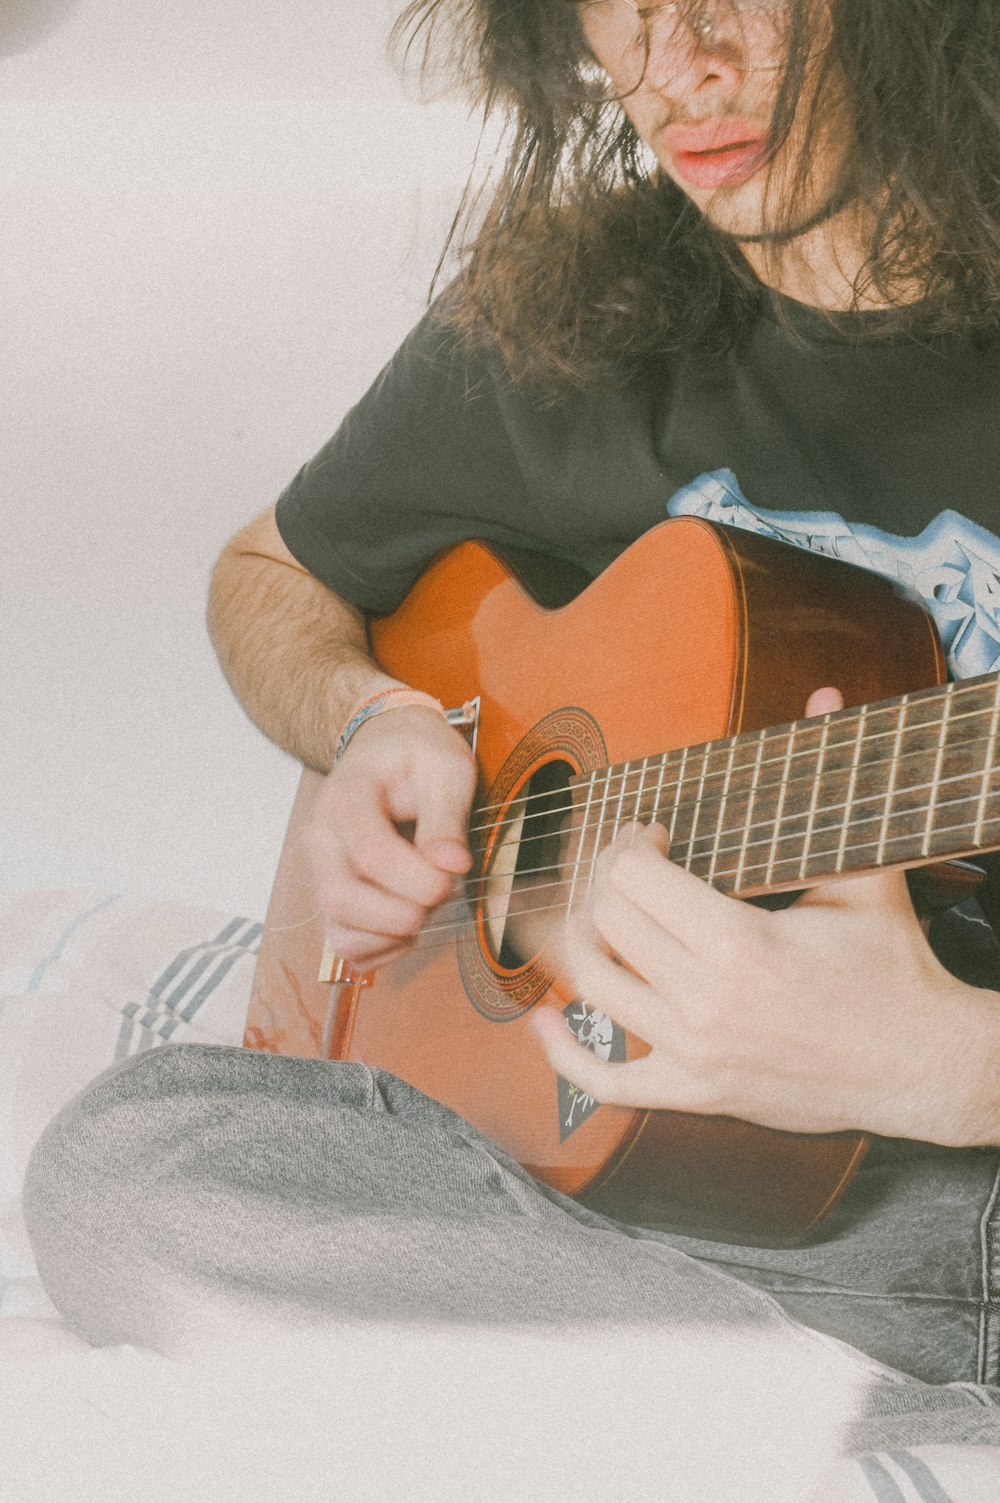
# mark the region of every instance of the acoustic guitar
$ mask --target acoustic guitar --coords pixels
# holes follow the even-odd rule
[[[269,908],[244,1039],[249,1048],[382,1066],[458,1112],[543,1181],[616,1219],[724,1240],[782,1245],[803,1239],[835,1203],[865,1153],[864,1134],[793,1135],[729,1119],[603,1106],[554,1073],[527,1019],[536,1006],[556,1006],[582,1044],[615,1061],[645,1050],[589,998],[573,995],[547,945],[592,878],[595,858],[625,820],[661,821],[669,830],[671,857],[728,895],[781,903],[806,887],[882,867],[933,868],[936,897],[949,888],[946,860],[1000,847],[1000,805],[996,766],[1000,680],[994,675],[947,684],[942,648],[923,604],[887,578],[752,534],[685,517],[656,526],[567,602],[555,603],[552,568],[544,565],[534,586],[479,543],[465,543],[435,561],[394,613],[370,625],[376,658],[390,674],[468,712],[482,786],[469,824],[475,867],[456,898],[435,911],[408,957],[365,978],[324,956],[323,929],[299,837],[322,778],[303,772]],[[849,708],[815,719],[800,719],[810,691],[838,685]]]

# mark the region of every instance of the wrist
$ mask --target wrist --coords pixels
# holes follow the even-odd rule
[[[956,1045],[950,1068],[938,1073],[938,1090],[950,1098],[941,1102],[941,1131],[926,1135],[933,1140],[955,1148],[1000,1146],[1000,993],[973,986],[953,979],[954,1010],[950,1015],[949,1031]]]
[[[441,702],[429,694],[398,684],[388,684],[354,704],[345,720],[337,740],[332,760],[332,767],[336,767],[356,733],[371,719],[394,710],[417,706],[431,709],[447,719],[448,713]]]

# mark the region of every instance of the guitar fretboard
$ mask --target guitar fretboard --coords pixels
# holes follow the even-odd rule
[[[614,766],[573,780],[584,832],[578,864],[588,865],[626,820],[657,821],[669,829],[673,859],[721,890],[746,897],[804,886],[842,874],[895,865],[914,865],[1000,847],[1000,770],[996,767],[1000,698],[1000,676],[991,674],[877,703]]]

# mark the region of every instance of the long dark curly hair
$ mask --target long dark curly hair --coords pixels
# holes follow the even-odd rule
[[[658,171],[585,45],[579,0],[410,0],[394,31],[396,47],[428,73],[457,78],[486,117],[505,121],[505,147],[485,188],[468,194],[449,243],[461,251],[461,269],[444,302],[448,319],[472,339],[497,341],[512,375],[553,391],[626,379],[663,354],[724,351],[739,342],[766,296],[732,240],[711,226],[682,192]],[[772,121],[772,150],[780,146],[800,108],[817,116],[835,106],[849,126],[836,194],[869,205],[867,257],[854,287],[857,306],[874,293],[888,311],[867,324],[874,338],[906,331],[984,333],[1000,325],[1000,5],[997,0],[785,0],[787,29]],[[805,189],[809,163],[804,154],[791,193]],[[706,0],[682,0],[692,26]],[[817,16],[822,15],[822,48],[816,49]]]

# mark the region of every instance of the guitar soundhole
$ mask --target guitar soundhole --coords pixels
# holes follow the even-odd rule
[[[536,955],[545,950],[555,927],[561,923],[565,904],[565,871],[570,835],[571,795],[569,785],[575,770],[564,760],[551,760],[540,765],[505,808],[488,850],[482,901],[482,929],[490,955],[500,970],[511,974],[522,970]]]
[[[607,764],[607,752],[599,726],[586,710],[568,705],[548,714],[516,745],[497,774],[471,824],[478,830],[476,872],[466,888],[476,921],[461,928],[455,950],[461,978],[472,1007],[491,1022],[511,1022],[525,1015],[551,988],[554,968],[550,952],[552,938],[561,936],[567,890],[565,851],[572,839],[572,777]]]

